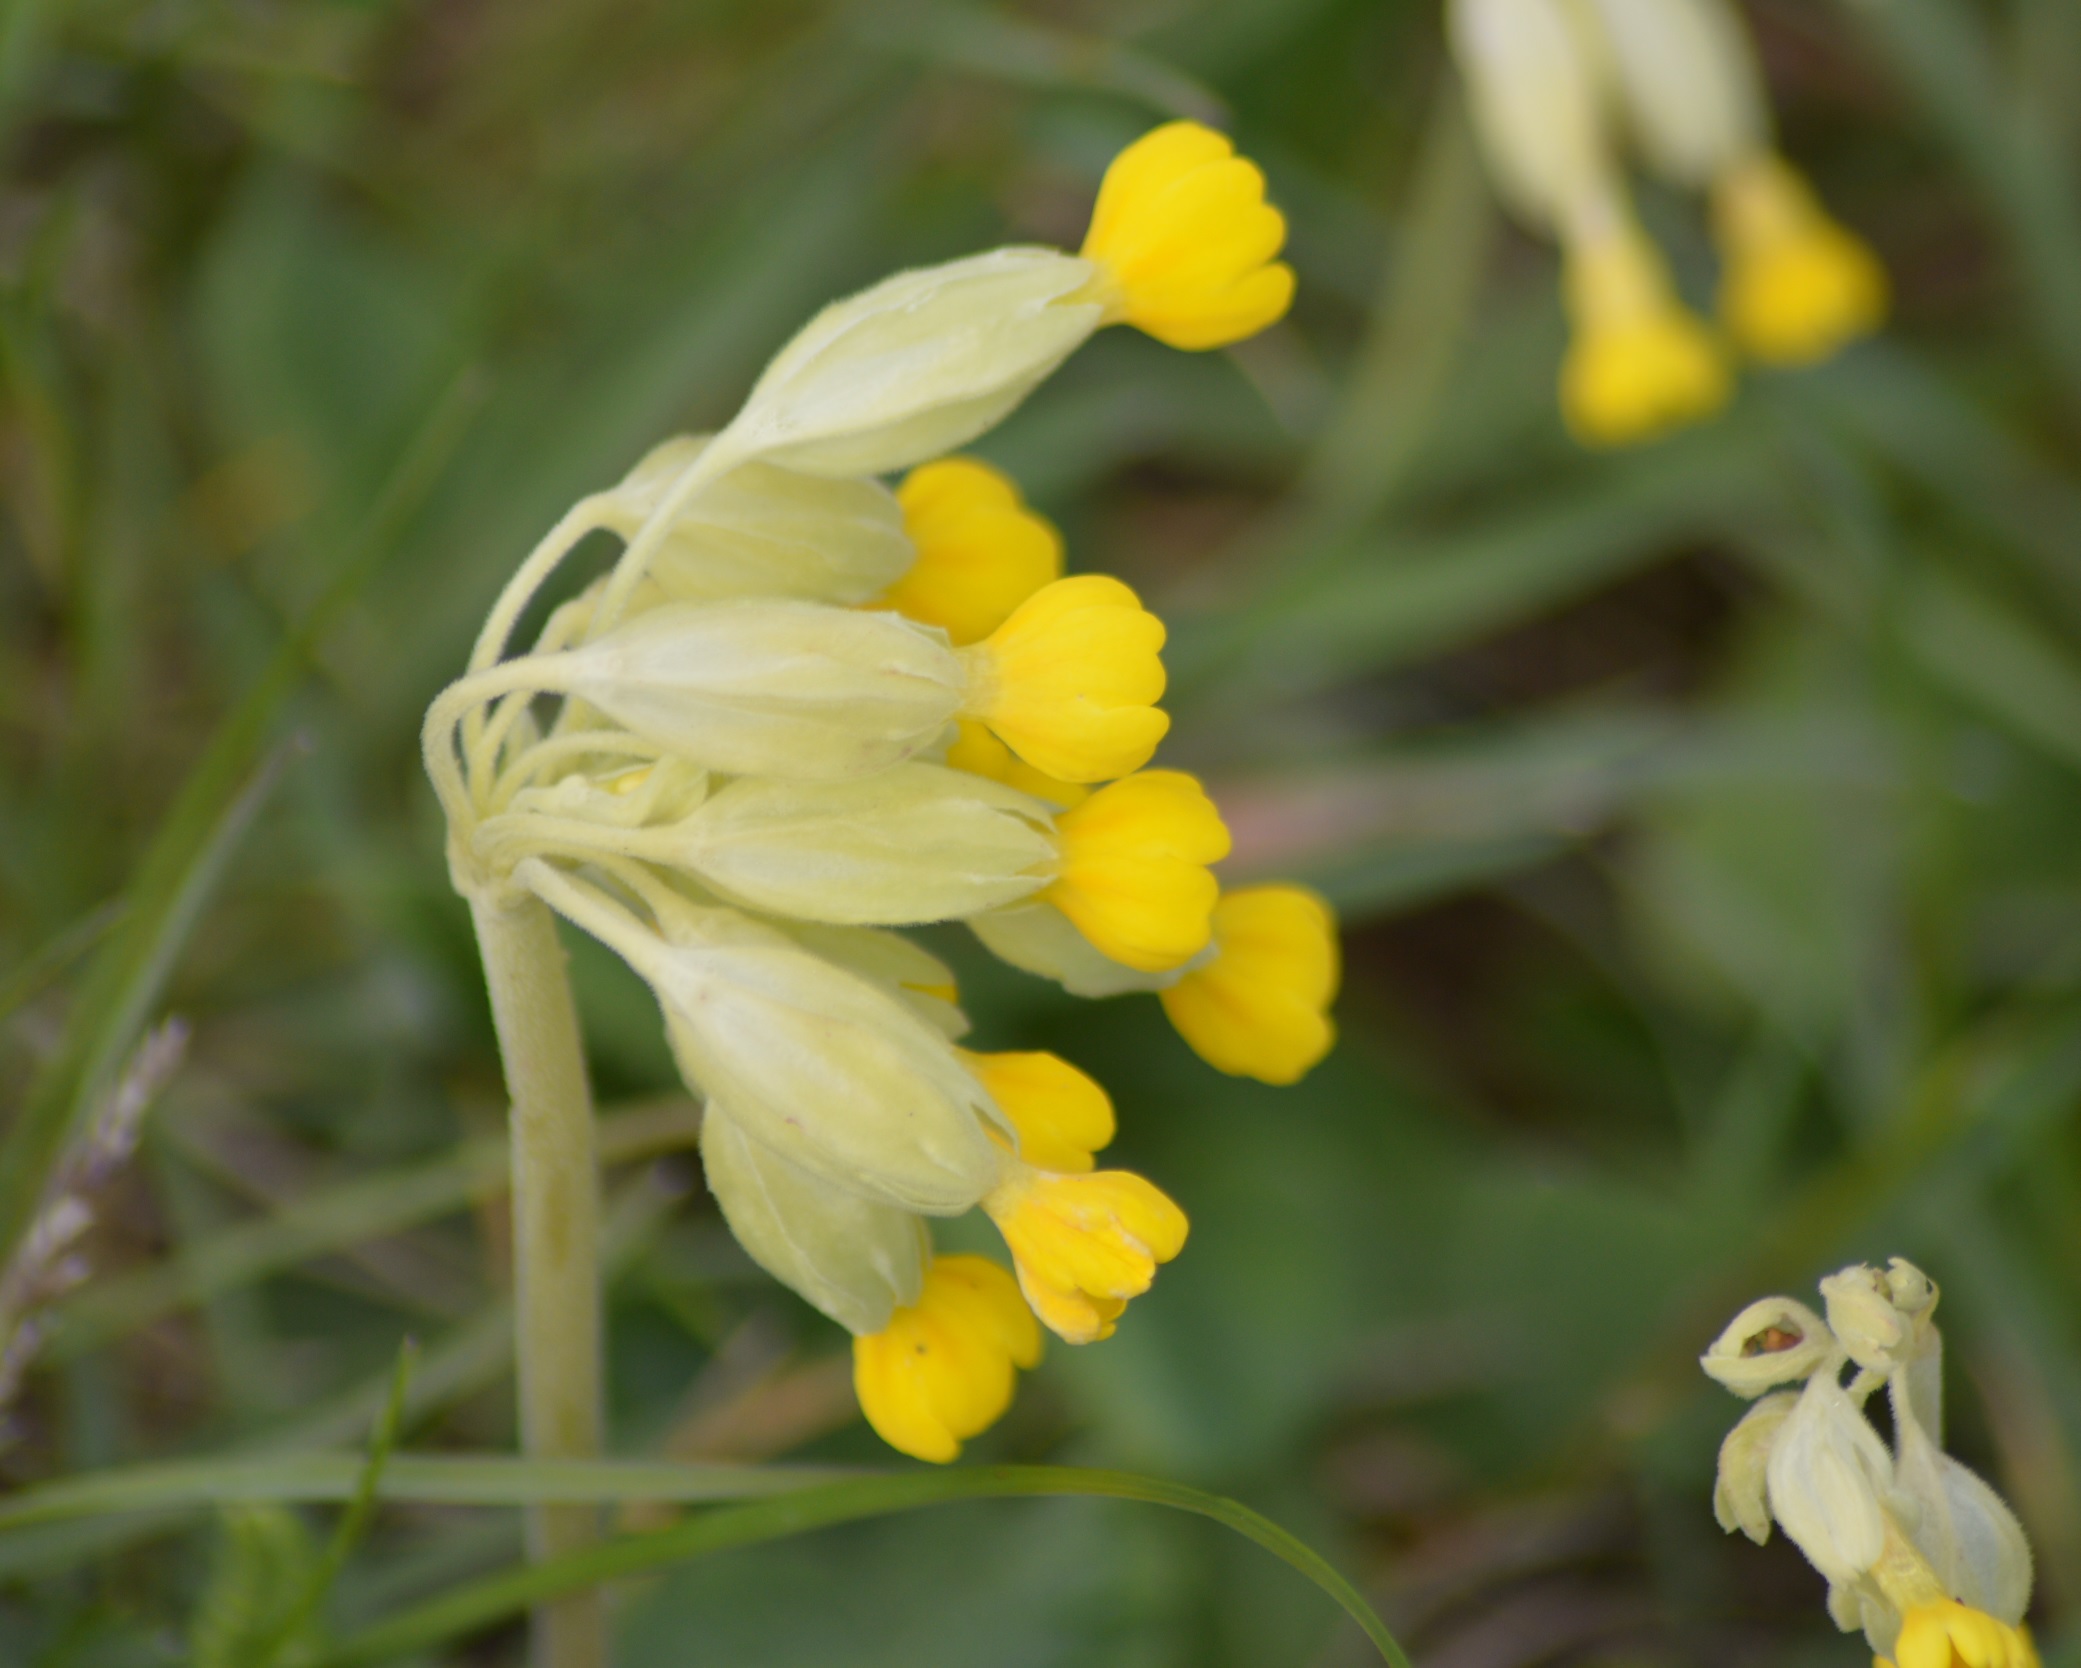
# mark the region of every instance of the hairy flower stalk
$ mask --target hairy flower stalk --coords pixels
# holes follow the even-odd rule
[[[1780,1526],[1827,1581],[1829,1613],[1843,1631],[1862,1630],[1884,1668],[2038,1668],[2038,1658],[2024,1619],[2033,1586],[2033,1560],[2021,1526],[1993,1488],[1943,1451],[1942,1340],[1934,1324],[1938,1290],[1916,1267],[1896,1257],[1885,1270],[1857,1264],[1820,1282],[1827,1318],[1789,1298],[1766,1298],[1743,1310],[1701,1358],[1706,1373],[1753,1404],[1722,1445],[1713,1507],[1723,1528],[1762,1543]],[[1894,1437],[1890,1448],[1861,1410],[1881,1387],[1887,1391]]]
[[[534,1454],[582,1455],[599,1445],[597,1187],[582,1049],[551,912],[613,949],[649,984],[680,1071],[704,1102],[703,1167],[729,1228],[758,1263],[853,1335],[856,1388],[870,1424],[904,1453],[944,1462],[1002,1414],[1046,1327],[1075,1344],[1105,1337],[1186,1239],[1185,1213],[1142,1177],[1094,1168],[1115,1122],[1103,1089],[1054,1056],[970,1054],[951,973],[891,927],[962,920],[1008,959],[1092,992],[1158,991],[1183,1036],[1220,1069],[1290,1083],[1329,1047],[1335,922],[1311,895],[1283,887],[1223,896],[1210,868],[1229,850],[1219,812],[1191,776],[1147,767],[1165,730],[1163,627],[1126,585],[1102,575],[1064,576],[1061,538],[997,469],[951,453],[999,421],[1097,328],[1124,322],[1181,348],[1217,348],[1275,322],[1293,293],[1261,173],[1206,127],[1174,122],[1130,146],[1108,172],[1081,252],[1015,246],[894,277],[825,309],[775,356],[735,418],[715,435],[667,440],[616,485],[582,500],[522,564],[481,630],[467,673],[433,702],[424,730],[426,764],[448,820],[450,870],[477,923],[511,1096],[522,1439]],[[535,643],[514,653],[514,626],[566,555],[595,530],[625,541],[610,573],[552,613]],[[579,1668],[605,1659],[598,1602],[582,1596],[537,1619],[537,1662]],[[999,1225],[1015,1266],[934,1253],[929,1221],[982,1209]],[[536,1555],[578,1546],[598,1531],[589,1513],[561,1507],[534,1516]]]
[[[1631,209],[1620,153],[1628,141],[1657,176],[1708,198],[1723,265],[1718,322],[1742,354],[1767,365],[1816,364],[1882,324],[1887,305],[1886,275],[1869,248],[1829,217],[1802,176],[1774,150],[1765,91],[1745,27],[1727,0],[1451,0],[1452,40],[1493,177],[1519,217],[1563,246],[1563,296],[1572,336],[1560,373],[1560,407],[1571,433],[1588,445],[1646,442],[1716,412],[1732,394],[1732,373],[1720,334],[1684,307],[1665,260]]]

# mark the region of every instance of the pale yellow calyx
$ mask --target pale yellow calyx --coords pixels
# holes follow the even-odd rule
[[[1327,1012],[1339,984],[1339,960],[1335,915],[1326,901],[1311,891],[1292,885],[1266,885],[1222,894],[1212,913],[1213,955],[1158,993],[1168,1018],[1196,1053],[1222,1071],[1280,1085],[1294,1083],[1324,1057],[1335,1040],[1335,1027]]]
[[[983,1203],[1013,1254],[1021,1289],[1044,1325],[1068,1342],[1082,1344],[1110,1337],[1129,1300],[1149,1289],[1158,1266],[1175,1258],[1186,1240],[1189,1222],[1176,1204],[1146,1179],[1122,1170],[1063,1175],[1016,1163]]]
[[[1100,953],[1134,970],[1159,973],[1185,964],[1209,945],[1219,888],[1209,866],[1227,855],[1231,840],[1217,810],[1197,781],[1183,772],[1145,771],[1112,784],[1058,817],[1059,877],[1042,893]]]
[[[945,762],[949,767],[979,775],[1004,784],[1061,809],[1073,807],[1089,796],[1091,789],[1084,784],[1065,782],[1025,764],[979,720],[963,719],[956,724],[956,738],[948,748]]]
[[[1146,134],[1117,155],[1103,179],[1081,255],[1100,270],[1092,292],[1104,306],[1106,322],[1128,322],[1171,346],[1196,350],[1221,346],[1252,336],[1282,317],[1291,303],[1295,282],[1291,268],[1275,260],[1285,241],[1285,218],[1265,200],[1265,178],[1255,164],[1236,156],[1228,138],[1196,122],[1177,120]]]
[[[1885,270],[1870,247],[1828,215],[1800,174],[1777,156],[1764,151],[1747,158],[1724,174],[1713,187],[1714,228],[1726,263],[1718,304],[1727,329],[1745,352],[1764,363],[1791,366],[1816,364],[1881,327],[1888,311],[1889,287]]]
[[[1561,371],[1560,391],[1563,416],[1576,439],[1591,446],[1623,446],[1652,440],[1718,411],[1731,395],[1732,381],[1725,355],[1708,327],[1679,301],[1662,258],[1645,236],[1630,227],[1590,240],[1579,240],[1568,250],[1565,287],[1573,334]]]
[[[938,1256],[932,1261],[916,1304],[896,1310],[885,1329],[854,1339],[854,1383],[861,1409],[876,1432],[892,1447],[919,1459],[945,1464],[958,1456],[963,1442],[991,1426],[1011,1404],[1017,1369],[1036,1366],[1042,1353],[1042,1335],[1011,1276],[996,1264],[976,1256]]]
[[[1102,1085],[1057,1056],[1043,1052],[978,1054],[964,1051],[961,1057],[1017,1131],[1019,1156],[1037,1168],[1063,1172],[1086,1172],[1094,1167],[1094,1154],[1111,1142],[1117,1125],[1112,1104]]]
[[[887,591],[882,604],[920,622],[944,629],[956,645],[967,645],[990,635],[1027,598],[1062,575],[1063,543],[1052,523],[1025,505],[1015,484],[999,470],[977,459],[953,456],[922,465],[907,476],[897,492],[905,529],[917,553],[909,571]]]
[[[1170,720],[1155,704],[1165,691],[1165,675],[1159,652],[1166,638],[1162,622],[1142,608],[1132,589],[1108,576],[1086,575],[1057,581],[1036,592],[984,641],[960,652],[968,681],[963,715],[983,722],[1023,761],[1050,776],[1073,782],[1103,781],[1126,775],[1149,761]]]

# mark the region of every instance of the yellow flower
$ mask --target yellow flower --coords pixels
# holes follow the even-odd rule
[[[1128,322],[1173,347],[1202,350],[1235,342],[1263,330],[1286,313],[1295,290],[1292,269],[1274,260],[1285,242],[1285,219],[1264,200],[1265,179],[1255,164],[1235,156],[1228,138],[1198,123],[1177,120],[1145,135],[1116,156],[1104,177],[1081,254],[1103,270],[1098,290],[1109,322]]]
[[[1912,1606],[1905,1615],[1893,1659],[1876,1658],[1879,1668],[1949,1668],[2039,1668],[2039,1659],[2027,1627],[2007,1625],[1994,1617],[1954,1600],[1949,1599]]]
[[[1162,972],[1182,965],[1208,946],[1219,887],[1208,866],[1228,854],[1230,838],[1213,804],[1195,778],[1177,771],[1146,771],[1110,785],[1056,819],[1060,850],[1058,877],[1040,897],[1056,906],[1094,947],[1113,960],[1143,972]]]
[[[1168,727],[1168,716],[1154,705],[1164,693],[1165,675],[1159,653],[1166,636],[1162,622],[1142,608],[1133,590],[1114,578],[1090,575],[1055,581],[1025,600],[986,640],[964,651],[968,675],[966,715],[982,720],[1021,760],[1048,775],[1072,782],[1102,781],[1124,776],[1145,764]]]
[[[1157,1266],[1174,1258],[1185,1243],[1189,1226],[1182,1210],[1160,1190],[1139,1175],[1119,1170],[1064,1175],[1019,1163],[983,1202],[1014,1256],[1020,1288],[1042,1322],[1068,1342],[1082,1344],[1109,1337],[1128,1301],[1150,1288]]]
[[[916,1305],[897,1310],[884,1330],[854,1339],[854,1382],[861,1409],[876,1432],[892,1447],[920,1459],[944,1464],[958,1456],[963,1441],[990,1427],[1010,1405],[1016,1369],[1034,1367],[1043,1351],[1040,1332],[1012,1278],[997,1264],[977,1256],[940,1256],[933,1259]]]
[[[922,465],[908,475],[897,492],[907,534],[917,550],[913,566],[885,595],[884,604],[911,618],[946,630],[955,645],[967,645],[988,636],[1027,598],[1062,574],[1062,540],[1053,525],[1024,504],[1015,484],[1000,471],[974,458],[948,457]]]
[[[947,766],[995,780],[1062,809],[1073,807],[1088,797],[1091,790],[1085,785],[1060,781],[1024,763],[979,721],[963,719],[957,722],[957,738],[946,753]]]
[[[1280,1085],[1294,1083],[1325,1055],[1335,1039],[1335,1028],[1326,1011],[1340,983],[1335,914],[1315,893],[1293,885],[1265,885],[1223,894],[1212,917],[1214,955],[1158,994],[1173,1025],[1200,1056],[1222,1071]]]
[[[1643,235],[1630,228],[1571,248],[1567,263],[1567,296],[1574,334],[1561,371],[1561,411],[1572,433],[1586,445],[1619,446],[1649,441],[1716,411],[1730,398],[1731,380],[1726,358],[1711,332],[1676,297],[1664,263]]]
[[[1111,1142],[1116,1126],[1112,1102],[1100,1084],[1059,1057],[1046,1052],[963,1053],[962,1059],[1018,1131],[1020,1156],[1028,1163],[1048,1171],[1085,1172],[1094,1168],[1093,1154]]]
[[[1818,363],[1881,326],[1889,305],[1886,272],[1868,246],[1829,217],[1799,173],[1778,157],[1765,152],[1728,170],[1714,187],[1715,226],[1727,265],[1718,303],[1726,326],[1747,354],[1766,363],[1791,366]]]

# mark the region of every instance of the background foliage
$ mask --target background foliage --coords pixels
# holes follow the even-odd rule
[[[2081,1653],[2081,376],[2081,11],[2068,0],[1755,0],[1788,148],[1896,275],[1898,327],[1820,373],[1751,377],[1723,420],[1647,451],[1588,456],[1558,429],[1553,257],[1497,220],[1469,149],[1429,0],[1155,0],[1124,6],[593,0],[5,0],[0,20],[0,1092],[17,1161],[163,1008],[190,1018],[194,1046],[112,1196],[0,1464],[14,1484],[154,1457],[268,1456],[359,1441],[382,1406],[399,1337],[423,1342],[404,1429],[415,1450],[509,1443],[498,1176],[499,1076],[461,904],[448,892],[415,726],[506,570],[559,510],[673,430],[714,424],[812,307],[886,271],[1015,238],[1075,242],[1098,170],[1121,142],[1173,112],[1230,121],[1290,212],[1302,294],[1292,323],[1232,355],[1184,356],[1111,332],[985,446],[1067,530],[1075,562],[1123,573],[1174,623],[1174,761],[1205,772],[1238,829],[1237,873],[1297,873],[1335,895],[1351,925],[1341,1050],[1297,1090],[1232,1083],[1190,1057],[1144,998],[1077,1010],[947,938],[984,1038],[1054,1047],[1114,1086],[1130,1161],[1188,1206],[1194,1242],[1110,1344],[1055,1352],[981,1456],[1123,1466],[1235,1494],[1333,1552],[1427,1664],[1855,1662],[1796,1552],[1723,1540],[1708,1511],[1713,1448],[1737,1409],[1691,1362],[1738,1303],[1860,1257],[1911,1254],[1945,1286],[1957,1447],[2013,1498],[2040,1550],[2039,1634],[2056,1663]],[[1365,1660],[1358,1634],[1291,1573],[1206,1524],[1112,1502],[966,1505],[716,1556],[625,1591],[626,1664],[1325,1665]],[[631,1456],[881,1462],[851,1406],[840,1338],[742,1260],[701,1191],[648,995],[612,963],[574,946],[612,1129],[614,1449]],[[0,1664],[229,1662],[239,1611],[313,1566],[329,1517],[252,1507],[0,1534]],[[381,1512],[329,1601],[350,1628],[515,1555],[510,1511],[394,1507]],[[1649,192],[1645,208],[1701,299],[1710,277],[1696,205]]]

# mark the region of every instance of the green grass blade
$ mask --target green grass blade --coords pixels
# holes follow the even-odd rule
[[[47,1347],[50,1360],[71,1359],[131,1333],[173,1311],[317,1258],[430,1221],[504,1190],[509,1176],[507,1144],[502,1136],[468,1142],[444,1158],[348,1182],[301,1199],[294,1210],[230,1227],[186,1247],[162,1265],[88,1285],[60,1306],[61,1325]],[[623,1163],[692,1145],[698,1134],[698,1112],[681,1102],[602,1118],[599,1144],[602,1164]]]
[[[378,1483],[377,1498],[394,1502],[480,1506],[641,1501],[704,1503],[759,1498],[858,1475],[837,1469],[634,1461],[539,1461],[499,1455],[425,1455],[393,1453]],[[349,1451],[245,1456],[155,1463],[84,1474],[24,1489],[0,1501],[0,1537],[63,1523],[125,1515],[199,1511],[234,1502],[348,1502],[366,1477],[366,1457]]]
[[[709,1513],[663,1531],[616,1540],[571,1556],[513,1570],[464,1586],[349,1638],[319,1660],[318,1668],[353,1668],[442,1644],[568,1591],[654,1571],[706,1554],[920,1507],[964,1501],[1080,1495],[1113,1498],[1159,1505],[1211,1519],[1252,1541],[1300,1572],[1341,1606],[1394,1668],[1411,1668],[1407,1656],[1358,1590],[1328,1562],[1292,1534],[1237,1502],[1172,1483],[1117,1472],[1057,1467],[983,1467],[854,1479]]]

